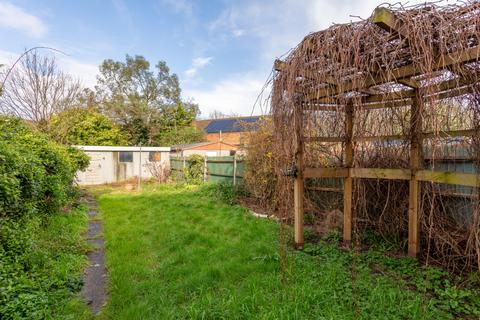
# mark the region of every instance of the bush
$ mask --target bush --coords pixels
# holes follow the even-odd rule
[[[84,169],[88,166],[88,158],[82,151],[60,145],[52,142],[44,135],[34,131],[26,126],[21,119],[9,117],[0,117],[0,217],[13,217],[40,212],[49,214],[55,212],[68,203],[73,193],[73,188],[72,184],[77,170]]]
[[[9,219],[0,219],[0,242],[8,244],[0,247],[0,319],[57,319],[71,317],[70,314],[62,316],[62,310],[70,303],[75,302],[75,297],[82,285],[81,271],[85,262],[85,245],[81,240],[81,235],[85,228],[87,217],[85,208],[80,207],[67,214],[59,214],[41,217],[37,215],[26,219],[25,217],[19,220]],[[65,313],[81,313],[83,306],[79,303],[74,312],[65,309]]]
[[[155,161],[147,164],[147,167],[149,171],[152,176],[157,182],[162,183],[166,182],[167,180],[170,175],[171,171],[168,165],[160,161]]]
[[[168,145],[187,144],[205,141],[204,132],[200,130],[193,126],[183,126],[185,127],[171,128],[166,130],[162,130],[159,134],[155,136],[155,144],[160,145]]]
[[[239,184],[235,185],[231,182],[225,181],[217,183],[211,183],[204,187],[205,192],[227,204],[232,205],[237,203],[238,198],[242,197],[249,196],[248,190],[246,189],[244,184]]]
[[[265,208],[273,211],[276,209],[277,201],[276,195],[277,177],[274,168],[275,157],[274,152],[273,134],[274,130],[272,118],[262,118],[262,120],[255,124],[256,127],[248,131],[246,138],[246,153],[245,162],[244,181],[245,185],[252,197],[258,200],[259,204]]]
[[[72,108],[52,117],[48,125],[47,130],[50,136],[56,141],[63,144],[78,145],[96,145],[109,146],[124,145],[128,142],[121,132],[119,127],[114,124],[111,119],[91,108]]]
[[[199,184],[203,182],[204,168],[204,162],[205,160],[203,156],[194,154],[189,156],[186,160],[184,171],[183,169],[185,181],[190,184]]]
[[[77,149],[66,147],[50,141],[46,136],[31,129],[19,118],[0,116],[0,319],[34,318],[43,319],[46,315],[47,305],[51,305],[48,291],[63,290],[77,280],[61,279],[59,277],[47,275],[55,261],[62,255],[62,250],[43,250],[38,236],[47,228],[52,217],[60,218],[60,215],[53,215],[65,206],[70,204],[76,194],[73,184],[75,173],[86,168],[89,162],[88,157],[84,152]],[[52,239],[52,243],[61,243],[64,239]],[[69,231],[59,228],[65,232]]]

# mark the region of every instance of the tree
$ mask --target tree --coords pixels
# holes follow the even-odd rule
[[[97,112],[92,108],[73,108],[60,113],[52,117],[48,125],[48,132],[53,139],[60,143],[72,145],[101,145],[106,146],[125,145],[127,142],[117,126],[106,116]]]
[[[104,61],[100,67],[100,74],[97,78],[96,94],[100,98],[102,111],[113,119],[127,135],[131,144],[140,144],[156,145],[160,144],[159,138],[164,132],[190,126],[193,120],[199,112],[198,106],[194,103],[182,101],[181,96],[181,91],[178,78],[175,74],[171,74],[166,62],[160,61],[152,72],[149,62],[142,56],[131,57],[127,54],[125,62],[116,61],[109,59]]]
[[[200,130],[193,126],[182,126],[184,127],[179,127],[175,129],[167,130],[163,130],[156,138],[160,145],[165,145],[170,146],[180,144],[186,144],[205,141],[205,136],[204,131]]]
[[[60,70],[53,56],[40,56],[37,51],[33,51],[26,53],[20,63],[16,65],[7,78],[0,97],[0,112],[6,114],[11,114],[21,118],[26,119],[36,124],[42,130],[53,114],[57,113],[72,107],[76,104],[76,100],[81,89],[79,81],[64,73]]]
[[[213,111],[209,113],[209,119],[221,119],[226,118],[239,117],[239,114],[235,113],[226,114],[221,111],[217,110],[213,110]]]

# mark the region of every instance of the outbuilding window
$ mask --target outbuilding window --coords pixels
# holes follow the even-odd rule
[[[133,162],[133,152],[119,152],[119,162]]]
[[[149,161],[152,162],[156,162],[161,161],[161,152],[155,151],[151,151],[153,152],[149,152]]]

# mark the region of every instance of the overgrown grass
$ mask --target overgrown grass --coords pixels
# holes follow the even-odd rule
[[[31,218],[27,223],[21,224],[21,230],[9,230],[17,235],[10,239],[17,241],[19,248],[28,248],[22,252],[16,252],[11,248],[7,253],[15,252],[14,256],[4,255],[0,251],[0,314],[0,318],[5,319],[88,319],[90,314],[86,304],[80,300],[78,293],[82,285],[82,271],[86,264],[86,245],[82,237],[87,225],[87,215],[85,206],[80,206],[67,213],[59,213],[48,216]],[[9,244],[16,246],[15,242]]]
[[[254,218],[240,207],[223,204],[212,195],[212,187],[158,186],[140,194],[103,191],[100,197],[100,211],[105,223],[105,229],[110,295],[103,317],[113,319],[348,319],[454,319],[450,309],[439,307],[436,299],[414,288],[409,288],[407,283],[385,272],[374,272],[370,266],[373,258],[366,255],[355,259],[355,282],[351,279],[352,253],[327,243],[309,248],[304,252],[291,251],[288,255],[288,265],[283,274],[280,270],[278,235],[279,227],[276,222]],[[408,266],[416,271],[416,265]],[[382,265],[386,271],[389,265]]]

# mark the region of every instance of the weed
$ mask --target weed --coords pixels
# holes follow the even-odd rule
[[[0,319],[53,319],[73,317],[77,319],[89,319],[89,312],[85,304],[79,300],[77,295],[83,284],[81,271],[85,264],[85,253],[86,247],[81,237],[81,233],[85,230],[87,218],[85,207],[81,206],[68,213],[60,213],[51,215],[42,219],[30,219],[20,224],[3,221],[1,229],[3,234],[8,233],[9,239],[9,248],[0,247]]]

